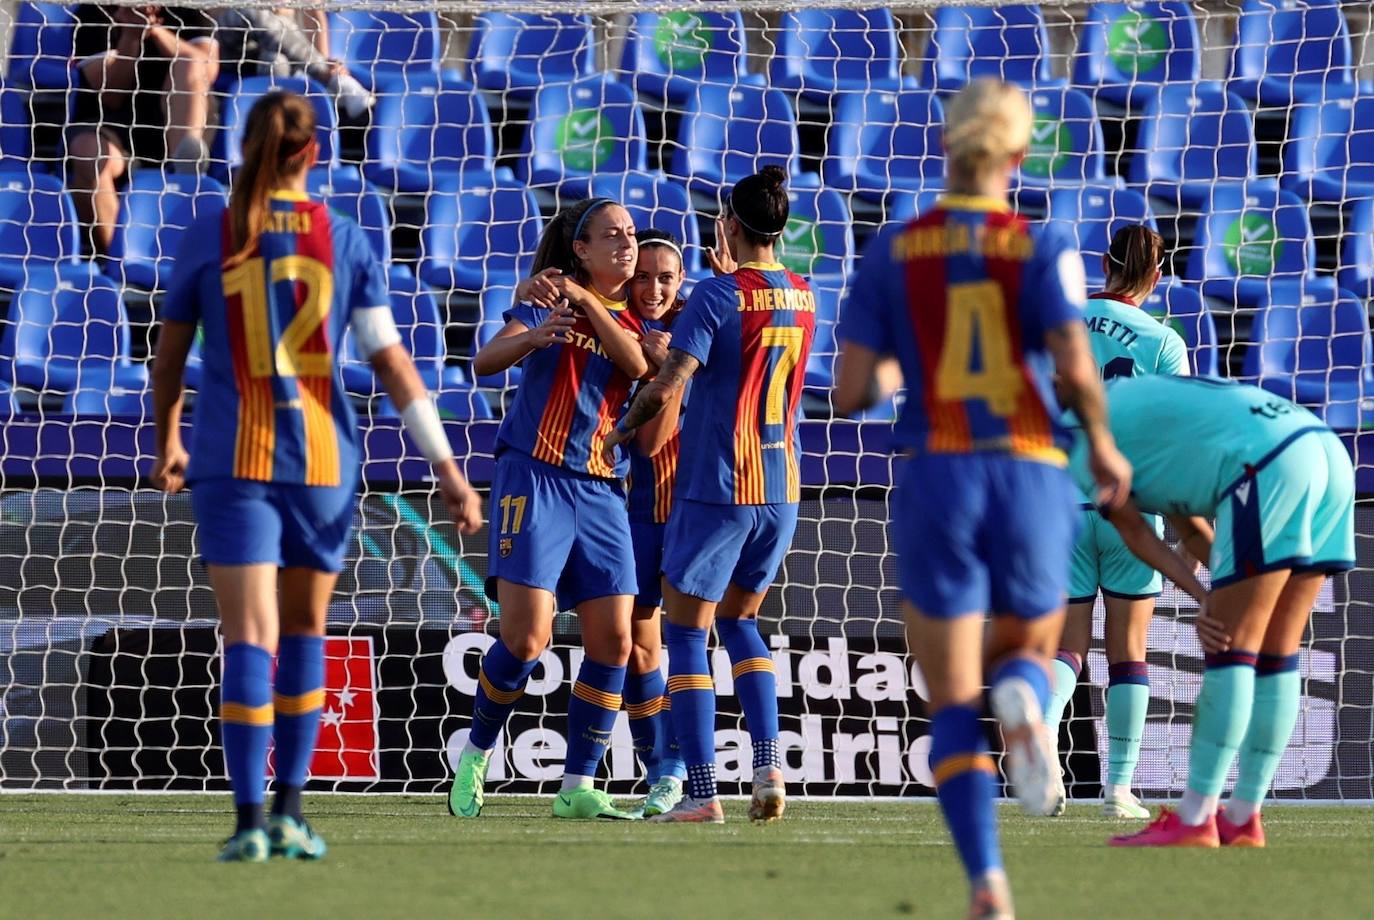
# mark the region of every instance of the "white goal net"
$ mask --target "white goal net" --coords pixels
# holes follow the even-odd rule
[[[195,209],[231,188],[247,108],[273,85],[304,91],[320,113],[322,161],[310,190],[360,222],[390,272],[393,302],[413,353],[435,383],[449,436],[475,483],[489,482],[495,432],[513,380],[473,378],[470,357],[497,327],[546,221],[561,205],[595,193],[624,201],[639,226],[669,230],[684,241],[692,280],[701,279],[722,189],[764,164],[781,164],[793,175],[782,259],[818,290],[818,333],[804,405],[801,525],[761,619],[777,665],[786,778],[804,795],[930,795],[922,683],[904,656],[894,560],[886,532],[891,404],[856,422],[830,417],[835,313],[868,239],[882,222],[916,215],[940,194],[942,102],[972,76],[1000,75],[1028,86],[1036,114],[1031,151],[1016,180],[1015,207],[1032,220],[1062,221],[1078,233],[1090,279],[1099,279],[1106,240],[1123,222],[1150,221],[1167,240],[1166,279],[1147,306],[1185,336],[1194,370],[1256,381],[1321,411],[1352,449],[1363,494],[1374,470],[1360,462],[1371,354],[1366,313],[1374,290],[1374,59],[1369,4],[1288,0],[876,8],[803,2],[676,3],[242,2],[231,10],[203,1],[165,9],[158,36],[124,39],[118,5],[0,3],[0,517],[0,789],[227,789],[218,741],[218,646],[214,602],[196,555],[189,498],[153,491],[148,363],[172,260]],[[366,454],[355,536],[329,619],[327,703],[312,775],[315,789],[424,792],[441,788],[469,723],[478,663],[501,613],[484,595],[487,534],[457,535],[372,376],[355,365],[343,380],[360,409]],[[1359,568],[1324,591],[1300,659],[1305,688],[1297,732],[1275,780],[1279,798],[1374,799],[1374,632],[1370,509],[1359,505]],[[1187,598],[1169,588],[1160,600],[1148,643],[1151,701],[1137,785],[1154,796],[1180,790],[1202,661]],[[569,684],[581,656],[575,617],[559,614],[554,639],[505,733],[490,776],[499,791],[541,792],[560,774]],[[1104,756],[1101,623],[1063,738],[1071,796],[1096,795]],[[716,659],[720,776],[728,793],[749,774],[749,747],[723,653]],[[628,792],[639,776],[623,715],[606,766],[614,792]],[[117,58],[135,60],[131,92],[99,93],[93,70]],[[188,63],[181,43],[205,52]]]

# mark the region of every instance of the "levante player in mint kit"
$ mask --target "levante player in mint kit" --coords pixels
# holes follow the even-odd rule
[[[305,195],[306,176],[317,157],[313,108],[298,95],[273,92],[257,102],[248,115],[243,162],[230,203],[196,219],[179,254],[164,307],[153,375],[157,444],[152,480],[166,492],[177,492],[189,482],[199,545],[220,612],[224,651],[220,714],[224,754],[237,812],[236,830],[219,855],[223,861],[263,862],[269,855],[318,860],[326,845],[301,814],[301,792],[314,751],[324,697],[323,639],[328,606],[351,534],[361,467],[358,422],[342,386],[337,361],[347,328],[399,409],[408,433],[432,465],[441,497],[462,533],[474,533],[481,524],[481,501],[458,470],[434,405],[401,341],[389,305],[385,271],[356,224]],[[180,438],[184,368],[198,324],[204,329],[202,384],[196,401],[189,456]],[[275,746],[276,794],[270,819],[262,814],[269,742]]]
[[[1009,183],[1029,144],[1032,114],[1023,90],[995,80],[978,80],[966,87],[947,105],[944,135],[949,193],[927,215],[884,229],[869,247],[841,315],[835,408],[848,415],[881,398],[895,359],[908,394],[893,436],[905,459],[892,500],[890,533],[897,551],[908,642],[930,689],[930,763],[941,807],[972,887],[970,918],[1010,918],[1013,912],[995,825],[997,771],[980,718],[985,682],[1006,742],[1006,769],[1017,796],[1030,813],[1048,814],[1055,805],[1058,773],[1042,716],[1051,688],[1049,666],[1059,642],[1078,498],[1065,471],[1064,435],[1050,376],[1057,374],[1087,433],[1096,500],[1119,505],[1129,493],[1130,471],[1105,426],[1102,392],[1083,321],[1084,281],[1081,256],[1063,231],[1031,226],[1006,206]]]
[[[640,426],[656,421],[692,380],[692,404],[684,422],[673,505],[664,538],[663,573],[672,721],[687,772],[687,795],[671,810],[649,819],[656,822],[723,823],[724,813],[717,794],[715,767],[715,691],[707,656],[707,634],[713,622],[728,654],[753,747],[752,821],[780,819],[786,802],[779,750],[776,684],[771,655],[758,630],[757,614],[793,537],[800,495],[798,411],[815,322],[815,299],[806,282],[775,261],[774,248],[789,218],[785,171],[770,166],[734,185],[720,228],[734,264],[720,267],[727,271],[696,286],[675,325],[667,362],[653,381],[642,389],[607,443],[609,449],[630,439]]]
[[[1199,601],[1198,631],[1206,652],[1206,668],[1194,710],[1187,787],[1176,811],[1167,808],[1143,831],[1111,840],[1117,846],[1264,847],[1260,809],[1296,723],[1301,691],[1297,657],[1311,611],[1326,576],[1354,568],[1354,474],[1350,457],[1338,437],[1311,412],[1259,388],[1214,378],[1141,377],[1112,381],[1108,386],[1109,424],[1119,446],[1136,470],[1132,499],[1108,516],[1128,547]],[[1162,542],[1140,512],[1167,514],[1194,557],[1207,560],[1213,582],[1207,594],[1192,576],[1191,568]],[[1230,767],[1238,758],[1238,774],[1229,802],[1219,811],[1219,800]],[[1074,447],[1070,469],[1080,483],[1088,480],[1082,449]],[[1198,518],[1214,519],[1214,531]]]
[[[555,610],[577,610],[586,656],[573,684],[568,715],[568,743],[562,787],[553,804],[553,816],[568,819],[632,819],[593,784],[621,703],[631,645],[631,612],[637,587],[623,484],[629,461],[622,453],[603,458],[603,445],[627,402],[634,382],[649,369],[641,344],[646,328],[626,303],[626,288],[637,267],[635,228],[626,209],[608,198],[593,198],[564,209],[546,226],[534,263],[534,275],[516,286],[521,302],[505,314],[506,326],[474,356],[474,371],[480,375],[497,374],[520,362],[524,375],[498,432],[493,486],[487,593],[501,604],[499,636],[482,660],[471,730],[447,797],[451,815],[474,819],[482,810],[485,777],[496,741],[551,636]]]

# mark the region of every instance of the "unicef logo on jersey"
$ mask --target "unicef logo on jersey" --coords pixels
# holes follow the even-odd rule
[[[1167,57],[1168,35],[1160,22],[1142,13],[1133,11],[1123,14],[1110,25],[1107,35],[1107,57],[1121,73],[1139,76],[1148,74],[1161,66]]]

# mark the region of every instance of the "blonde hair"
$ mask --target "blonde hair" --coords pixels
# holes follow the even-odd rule
[[[1032,111],[1025,93],[1017,86],[992,78],[981,78],[968,83],[946,106],[943,141],[950,178],[976,181],[1001,168],[1013,157],[1028,149],[1032,125]]]

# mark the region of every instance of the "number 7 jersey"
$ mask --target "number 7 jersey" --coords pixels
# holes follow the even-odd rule
[[[913,222],[885,227],[868,247],[841,314],[837,337],[899,360],[908,394],[893,436],[897,447],[927,453],[997,452],[1063,465],[1065,439],[1052,386],[1053,361],[1046,343],[1046,332],[1081,320],[1085,296],[1083,263],[1069,234],[1056,227],[1032,227],[999,200],[951,195]]]
[[[815,298],[806,282],[777,263],[744,263],[736,272],[698,283],[673,329],[672,348],[693,355],[703,366],[692,379],[692,405],[683,422],[681,436],[683,447],[678,462],[676,497],[705,503],[747,505],[799,502],[800,496],[798,410],[815,327]]]
[[[267,227],[255,249],[239,264],[226,270],[222,264],[233,253],[228,210],[222,206],[199,216],[185,236],[163,309],[163,319],[201,324],[203,371],[195,406],[189,479],[230,478],[313,486],[338,486],[357,478],[360,459],[357,419],[341,384],[338,363],[343,336],[354,308],[390,307],[385,269],[354,222],[301,195],[277,194],[271,199]]]

